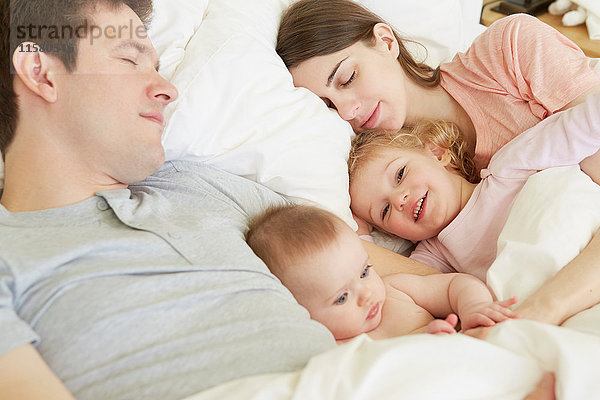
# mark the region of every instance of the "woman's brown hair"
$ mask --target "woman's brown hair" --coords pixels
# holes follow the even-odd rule
[[[277,39],[276,51],[289,69],[313,57],[331,54],[344,49],[360,41],[373,45],[374,41],[373,27],[379,23],[386,23],[379,16],[351,0],[300,0],[287,9],[282,16]],[[408,39],[403,39],[394,31],[399,48],[398,60],[402,67],[409,77],[421,86],[430,87],[438,86],[440,79],[439,68],[434,69],[425,64],[416,61],[403,44]]]

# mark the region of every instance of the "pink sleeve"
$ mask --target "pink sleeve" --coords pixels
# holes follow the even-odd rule
[[[490,162],[490,172],[499,177],[513,177],[519,175],[519,170],[523,171],[523,176],[528,176],[530,170],[540,170],[557,166],[575,165],[587,157],[596,153],[600,148],[600,93],[588,96],[585,102],[554,115],[546,119],[528,130],[499,150]],[[502,171],[510,171],[508,176]]]
[[[436,238],[420,241],[411,254],[409,258],[416,260],[432,267],[444,273],[457,272],[451,265],[437,246],[439,242]]]
[[[553,28],[534,17],[524,14],[518,14],[497,20],[489,29],[476,39],[464,58],[463,63],[477,71],[486,71],[480,78],[493,77],[500,90],[506,90],[512,96],[529,102],[532,113],[543,119],[562,108],[595,85],[600,85],[600,75],[589,64],[589,58],[572,42]]]

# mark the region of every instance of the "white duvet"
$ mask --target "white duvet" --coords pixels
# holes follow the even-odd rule
[[[461,334],[440,336],[420,334],[373,342],[365,335],[312,359],[304,369],[298,372],[250,377],[225,384],[191,397],[186,400],[231,399],[371,399],[375,400],[390,399],[523,399],[535,386],[545,371],[554,371],[557,379],[556,392],[558,399],[588,400],[600,398],[600,305],[572,317],[563,328],[525,320],[512,320],[497,325],[485,342]],[[498,297],[504,298],[514,295],[524,298],[576,255],[587,243],[600,224],[600,188],[579,170],[578,166],[550,169],[534,175],[527,183],[519,196],[499,240],[499,256],[488,272],[489,284]]]

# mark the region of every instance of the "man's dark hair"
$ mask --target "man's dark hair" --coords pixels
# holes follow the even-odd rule
[[[13,86],[12,54],[23,42],[33,42],[43,49],[52,49],[48,53],[60,60],[69,72],[75,70],[78,51],[78,42],[92,24],[94,12],[98,6],[105,6],[115,10],[124,5],[128,6],[137,14],[144,24],[148,24],[152,11],[152,0],[1,0],[0,21],[0,151],[3,157],[14,136],[18,118],[18,102]]]

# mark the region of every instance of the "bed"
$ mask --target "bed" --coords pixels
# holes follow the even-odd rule
[[[150,35],[161,57],[161,73],[179,88],[180,98],[166,110],[169,121],[163,139],[167,159],[197,159],[260,183],[296,202],[313,203],[330,210],[354,227],[349,208],[346,158],[353,135],[350,127],[308,90],[293,87],[291,76],[274,50],[280,13],[291,3],[287,0],[155,0],[155,16]],[[346,344],[312,359],[303,370],[291,373],[254,376],[231,382],[192,396],[190,400],[219,399],[385,399],[390,398],[419,399],[440,398],[463,399],[522,399],[538,382],[544,371],[554,371],[557,379],[557,397],[563,399],[600,399],[597,371],[600,366],[600,307],[594,307],[568,320],[563,328],[516,319],[499,325],[484,342],[461,334],[448,336],[416,335],[375,342],[363,335]],[[488,273],[488,285],[499,298],[516,295],[522,300],[577,254],[600,226],[600,188],[575,167],[551,169],[532,178],[519,197],[499,241],[498,258]],[[431,65],[436,65],[468,47],[473,38],[486,29],[479,24],[481,0],[442,0],[413,1],[363,0],[364,4],[389,20],[401,33],[426,45],[427,51],[415,45],[412,50]],[[396,241],[392,244],[398,252],[406,250],[408,244]]]
[[[168,124],[162,139],[167,159],[198,160],[255,181],[297,202],[316,204],[335,213],[355,228],[349,206],[346,159],[353,133],[350,127],[308,90],[293,87],[291,76],[274,50],[279,17],[291,0],[155,0],[155,15],[150,34],[160,56],[161,74],[177,86],[180,96],[167,110]],[[600,307],[596,306],[569,319],[562,328],[525,320],[512,320],[498,325],[484,342],[464,335],[415,335],[374,342],[364,335],[312,359],[304,369],[291,373],[257,375],[224,384],[187,398],[190,400],[225,399],[440,399],[521,399],[534,388],[545,371],[554,371],[557,379],[557,396],[561,399],[600,399]],[[499,298],[517,295],[522,300],[578,253],[600,227],[600,188],[576,167],[552,169],[536,175],[521,193],[500,238],[498,258],[488,273],[489,286]],[[449,59],[457,52],[466,49],[473,38],[486,29],[479,24],[481,0],[365,0],[361,2],[386,18],[405,35],[426,45],[427,53],[417,46],[411,49],[432,66]],[[406,242],[393,243],[397,251],[407,250]]]

